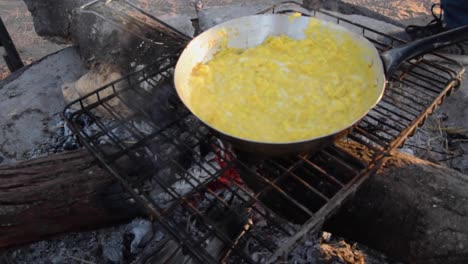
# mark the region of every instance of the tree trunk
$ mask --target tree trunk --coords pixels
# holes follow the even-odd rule
[[[22,162],[12,165],[0,167],[0,249],[24,243],[40,240],[60,233],[83,230],[118,223],[136,216],[142,211],[132,204],[129,197],[107,172],[95,165],[93,157],[85,150],[78,150]]]
[[[422,263],[426,264],[437,263],[468,263],[468,175],[415,158],[399,154],[389,160],[385,169],[380,173],[372,177],[368,181],[347,204],[343,206],[342,210],[327,223],[325,229],[337,234],[365,244],[401,261],[409,263]]]

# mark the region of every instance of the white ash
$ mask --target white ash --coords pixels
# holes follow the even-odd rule
[[[92,142],[99,145],[108,144],[115,144],[109,137],[108,134],[120,139],[126,139],[128,143],[136,143],[136,139],[129,131],[127,127],[118,126],[118,122],[114,120],[106,118],[99,118],[99,121],[105,128],[117,126],[115,128],[99,138],[99,142]],[[78,120],[74,120],[77,124],[81,125],[80,130],[85,135],[92,136],[103,130],[97,123],[92,121],[90,117],[86,115],[82,115]],[[68,150],[75,149],[81,146],[81,145],[69,127],[67,123],[61,120],[58,124],[58,126],[63,127],[63,137],[67,139],[64,142],[64,149]],[[128,121],[129,126],[134,126],[138,131],[144,135],[148,135],[154,131],[154,128],[149,123],[142,120],[130,120]],[[65,116],[69,118],[75,111],[68,109],[65,112]]]
[[[151,239],[153,236],[153,226],[151,222],[145,219],[137,218],[132,221],[129,225],[129,229],[128,233],[132,234],[133,235],[133,239],[130,246],[130,252],[134,254],[139,253],[143,248]]]
[[[166,237],[166,234],[160,230],[159,230],[155,232],[153,240],[157,242],[161,241],[162,239]]]
[[[100,246],[102,247],[102,252],[103,258],[111,262],[112,263],[122,263],[123,261],[123,251],[124,247],[123,240],[123,236],[121,232],[121,230],[116,230],[113,232],[111,232],[103,237],[100,242]]]
[[[277,229],[268,219],[263,219],[268,223],[265,225],[258,225],[254,222],[251,232],[255,235],[261,237],[274,244],[275,248],[279,248],[288,240],[288,236],[283,232]],[[243,250],[256,261],[260,263],[264,263],[271,256],[272,252],[270,252],[253,238],[249,238],[245,243]],[[296,231],[298,230],[298,226],[290,224],[290,228]]]
[[[0,254],[0,262],[3,263],[2,260],[6,263],[25,264],[35,263],[39,264],[58,263],[78,263],[77,259],[83,260],[96,263],[102,263],[106,261],[103,255],[100,241],[104,240],[107,235],[119,230],[123,229],[124,226],[120,227],[103,229],[90,232],[72,233],[46,241],[41,241],[16,249],[12,249],[4,251]]]
[[[93,231],[66,234],[50,240],[37,242],[20,248],[4,250],[0,255],[0,263],[31,264],[31,263],[44,264],[57,263],[55,264],[72,263],[84,263],[85,261],[93,263],[110,263],[121,264],[133,262],[137,254],[131,252],[131,247],[138,235],[132,237],[135,232],[144,235],[138,244],[138,252],[152,243],[159,243],[166,235],[159,225],[152,226],[152,222],[143,218],[137,218],[127,224]],[[129,240],[125,238],[132,234]],[[153,230],[155,235],[153,236]]]
[[[27,160],[45,156],[65,151],[72,150],[78,148],[78,145],[71,132],[59,113],[57,113],[52,116],[50,121],[52,124],[48,130],[49,134],[48,142],[39,145],[33,149],[24,152],[19,155],[18,160]]]

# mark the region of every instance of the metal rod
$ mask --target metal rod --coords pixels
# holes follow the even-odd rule
[[[334,177],[332,176],[323,169],[309,160],[303,157],[300,158],[307,164],[313,168],[322,175],[324,176],[333,182],[341,187],[345,186],[344,185],[343,183]]]
[[[3,46],[7,54],[3,56],[7,65],[8,69],[9,67],[10,72],[14,72],[19,69],[23,67],[24,65],[8,32],[5,25],[4,25],[3,21],[0,16],[0,47]]]
[[[298,176],[297,175],[297,174],[292,171],[288,173],[288,176],[290,176],[294,179],[300,183],[315,194],[322,198],[323,200],[328,201],[329,199],[328,197],[315,188]],[[287,171],[287,169],[279,165],[275,164],[272,165],[280,167],[283,171]]]

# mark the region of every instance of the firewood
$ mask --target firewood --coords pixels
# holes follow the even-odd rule
[[[344,205],[342,210],[326,224],[325,228],[335,234],[343,236],[373,247],[397,260],[407,263],[420,263],[429,264],[442,263],[447,264],[454,263],[468,263],[468,176],[457,171],[406,155],[399,153],[390,158],[385,168],[378,174],[373,176],[357,193],[354,198]]]
[[[21,162],[11,165],[0,166],[0,248],[10,247],[43,239],[66,232],[79,231],[120,223],[141,214],[142,210],[132,202],[129,196],[106,171],[96,165],[94,158],[85,150],[77,150]]]

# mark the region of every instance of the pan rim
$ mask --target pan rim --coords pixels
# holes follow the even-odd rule
[[[226,30],[229,26],[231,24],[242,20],[253,19],[260,17],[278,17],[278,16],[290,18],[292,15],[280,14],[260,14],[240,17],[221,23],[205,31],[193,39],[185,48],[178,59],[174,73],[174,81],[177,94],[188,110],[199,120],[208,127],[223,135],[236,139],[255,144],[282,145],[298,144],[328,138],[353,127],[357,123],[369,113],[381,100],[384,94],[387,81],[382,60],[375,46],[367,39],[363,36],[356,33],[338,24],[329,21],[314,17],[300,16],[293,19],[313,19],[319,21],[328,27],[335,28],[353,36],[356,41],[359,41],[368,46],[373,55],[376,59],[377,66],[381,75],[376,75],[374,79],[377,83],[376,89],[381,87],[378,95],[375,100],[370,106],[367,111],[350,122],[333,131],[323,135],[298,140],[284,141],[262,141],[239,137],[223,131],[210,124],[204,120],[189,107],[177,86],[177,80],[180,73],[178,70],[183,60],[184,54],[189,51],[190,45],[204,36],[220,30]],[[378,82],[380,78],[382,81]]]

